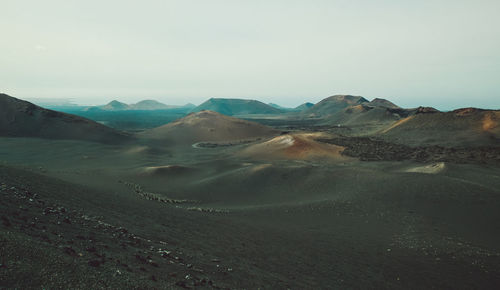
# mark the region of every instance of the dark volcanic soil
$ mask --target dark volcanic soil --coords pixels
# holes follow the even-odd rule
[[[32,188],[14,186],[1,182],[0,187],[1,209],[0,242],[1,246],[0,277],[2,287],[13,287],[30,288],[37,285],[43,288],[60,288],[63,284],[65,288],[133,288],[139,286],[148,288],[161,286],[190,288],[196,286],[203,287],[220,288],[211,277],[210,271],[224,273],[229,270],[207,259],[206,265],[194,264],[194,259],[187,256],[173,244],[168,243],[168,237],[164,240],[151,240],[131,232],[127,228],[107,223],[102,220],[102,216],[87,215],[82,208],[70,208],[54,202]]]
[[[455,148],[436,146],[426,146],[412,147],[400,144],[392,143],[368,137],[347,137],[339,136],[339,137],[327,139],[318,139],[317,141],[346,147],[342,154],[353,157],[356,157],[363,161],[393,161],[412,160],[420,162],[442,162],[465,163],[487,163],[496,164],[500,163],[500,147],[479,147]]]
[[[474,184],[463,184],[464,193],[445,193],[428,188],[425,195],[391,189],[391,182],[386,182],[386,189],[377,193],[352,194],[350,198],[305,204],[233,210],[227,213],[192,212],[172,204],[149,200],[130,190],[120,192],[100,191],[22,170],[0,166],[0,243],[1,247],[0,278],[2,288],[187,288],[352,289],[369,288],[430,289],[494,289],[500,282],[498,236],[492,229],[498,226],[498,191],[486,188],[476,193]],[[423,184],[433,176],[400,174],[401,184],[420,178]]]

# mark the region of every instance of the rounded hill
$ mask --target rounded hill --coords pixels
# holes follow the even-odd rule
[[[192,113],[185,117],[166,125],[145,131],[139,134],[140,137],[149,139],[169,141],[173,143],[182,144],[205,141],[224,142],[235,141],[276,135],[278,131],[266,126],[232,117],[226,116],[216,112],[204,110],[196,113]]]

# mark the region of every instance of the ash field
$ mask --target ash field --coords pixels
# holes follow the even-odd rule
[[[56,107],[47,109],[1,93],[0,98],[0,288],[77,288],[94,289],[103,288],[340,289],[497,289],[500,284],[500,111],[465,107],[444,113],[430,107],[402,108],[386,99],[369,100],[359,96],[335,95],[314,104],[307,103],[296,108],[285,108],[253,100],[231,99],[210,99],[200,105],[170,106],[150,100],[131,105],[116,101],[97,107]]]

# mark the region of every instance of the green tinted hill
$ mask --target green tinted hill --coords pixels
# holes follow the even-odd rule
[[[282,110],[276,108],[264,103],[255,100],[235,99],[215,98],[211,98],[203,103],[192,110],[192,112],[198,112],[204,110],[208,110],[231,116],[234,115],[259,114],[277,114],[282,113]]]

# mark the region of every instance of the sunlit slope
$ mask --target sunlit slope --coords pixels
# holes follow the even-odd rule
[[[457,109],[450,112],[439,112],[424,114],[417,114],[400,120],[396,123],[380,132],[382,137],[392,140],[412,145],[433,144],[451,146],[496,146],[500,145],[500,111],[496,110],[484,110],[473,108]]]
[[[339,146],[318,142],[314,140],[323,136],[326,134],[320,133],[296,133],[294,134],[290,134],[282,135],[261,143],[251,145],[240,152],[238,155],[254,159],[265,160],[322,160],[343,162],[351,159],[340,154],[344,148]]]

